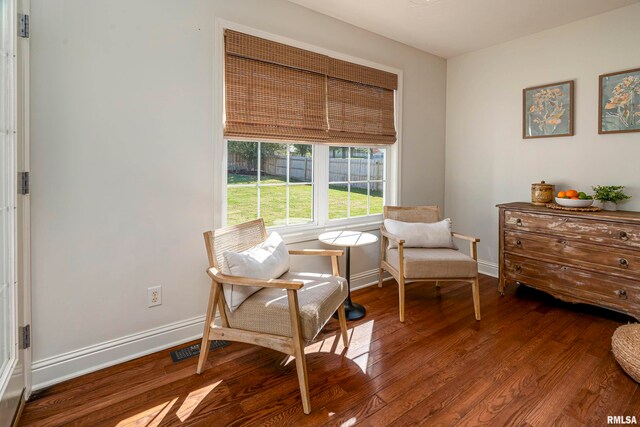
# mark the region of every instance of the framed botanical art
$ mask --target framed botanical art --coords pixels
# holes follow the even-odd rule
[[[570,136],[574,135],[574,80],[523,89],[523,139],[536,138]]]
[[[640,68],[634,69],[612,73],[599,76],[599,133],[602,134],[632,132],[640,132]]]

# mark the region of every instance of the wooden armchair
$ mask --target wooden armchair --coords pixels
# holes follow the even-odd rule
[[[438,288],[440,282],[453,281],[465,281],[471,283],[473,300],[476,321],[481,319],[477,262],[477,243],[480,239],[452,232],[453,237],[467,240],[470,245],[470,256],[453,249],[429,248],[404,248],[405,241],[387,231],[382,224],[381,233],[379,288],[383,285],[384,272],[388,271],[398,283],[399,295],[399,316],[402,323],[405,319],[405,283],[410,282],[416,282],[435,281]],[[440,221],[439,206],[404,207],[384,206],[384,217],[405,222],[422,222],[427,223]],[[389,240],[397,243],[397,248],[389,249]]]
[[[268,237],[262,218],[243,224],[206,232],[204,236],[210,267],[207,271],[212,280],[203,336],[197,370],[198,375],[202,372],[207,359],[210,340],[226,340],[253,344],[269,348],[294,356],[301,394],[304,413],[308,414],[311,410],[304,347],[304,341],[312,341],[337,310],[344,347],[348,347],[346,320],[344,302],[347,296],[347,284],[344,278],[339,277],[338,256],[342,256],[343,250],[289,250],[292,255],[331,256],[333,275],[313,273],[286,272],[281,278],[268,280],[222,274],[223,256],[225,252],[242,252],[262,242]],[[235,311],[230,311],[225,299],[223,284],[230,284],[263,288],[250,296]],[[220,314],[220,326],[215,324],[216,312]]]

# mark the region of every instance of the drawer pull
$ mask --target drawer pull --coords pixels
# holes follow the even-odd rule
[[[567,243],[567,241],[565,240],[560,239],[559,241],[558,239],[558,243],[562,245],[566,245]]]
[[[561,270],[566,271],[569,269],[567,266],[563,266],[562,265]]]
[[[521,226],[523,225],[522,219],[518,218],[517,220],[516,218],[516,225]]]
[[[516,239],[515,243],[517,247],[522,247],[522,243],[521,240],[517,239]]]
[[[624,258],[621,258],[619,261],[620,266],[626,268],[629,266],[628,260]]]
[[[514,267],[516,272],[520,273],[522,269],[520,265],[515,265],[515,267]]]
[[[622,299],[627,299],[627,294],[625,290],[624,289],[620,289],[615,292],[618,297]]]
[[[626,232],[624,231],[620,231],[619,236],[620,234],[620,239],[626,241],[628,240],[628,236]]]

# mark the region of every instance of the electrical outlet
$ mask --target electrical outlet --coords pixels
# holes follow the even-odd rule
[[[162,304],[162,290],[161,286],[155,286],[153,287],[149,287],[148,290],[147,297],[148,303],[148,307],[152,307],[157,306]]]

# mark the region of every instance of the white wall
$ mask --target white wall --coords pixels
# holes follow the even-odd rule
[[[479,258],[487,263],[485,271],[495,271],[498,246],[498,226],[497,203],[516,201],[530,201],[530,184],[543,179],[559,188],[576,188],[587,191],[594,185],[625,185],[632,199],[620,207],[629,210],[640,210],[640,175],[638,165],[640,154],[640,133],[598,135],[598,75],[640,67],[640,3],[621,9],[448,60],[447,73],[446,196],[446,214],[452,217],[457,229],[480,237]],[[575,136],[522,140],[522,88],[566,80],[575,80]]]
[[[32,0],[31,52],[33,336],[34,388],[145,352],[199,334],[209,288],[205,274],[206,260],[201,234],[213,225],[213,191],[218,179],[212,173],[213,155],[213,109],[214,21],[216,17],[335,51],[404,70],[402,173],[402,200],[404,204],[444,203],[444,159],[446,62],[441,59],[281,0]],[[356,274],[376,267],[378,249],[372,246],[354,257]],[[163,285],[163,305],[149,310],[146,305],[147,286]]]

